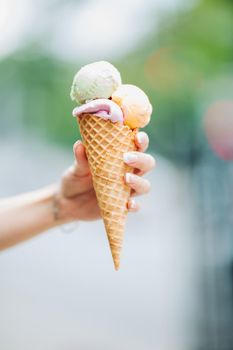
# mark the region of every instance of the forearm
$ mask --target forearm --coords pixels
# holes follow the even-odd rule
[[[14,245],[30,238],[57,225],[61,223],[54,217],[53,207],[54,195],[56,189],[55,185],[49,187],[14,197],[0,200],[0,250]]]

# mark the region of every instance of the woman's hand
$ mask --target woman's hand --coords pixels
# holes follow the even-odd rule
[[[75,159],[74,165],[67,170],[63,176],[59,190],[57,194],[58,212],[58,219],[63,222],[75,220],[82,220],[86,221],[93,220],[100,218],[100,212],[93,186],[91,173],[86,156],[84,147],[81,141],[77,141],[73,147]],[[124,154],[124,161],[135,169],[134,174],[128,173],[125,176],[125,180],[132,190],[132,196],[146,194],[150,189],[150,182],[141,176],[150,171],[155,165],[155,160],[151,155],[142,153],[147,149],[149,142],[147,134],[143,132],[139,132],[135,138],[135,143],[137,147],[137,151]],[[133,197],[129,199],[128,206],[129,211],[137,211],[140,207]]]
[[[100,213],[92,182],[92,178],[85,152],[84,147],[79,140],[74,144],[75,164],[66,171],[58,188],[54,185],[14,197],[7,198],[0,201],[0,250],[7,248],[37,235],[44,231],[64,223],[75,220],[94,220],[100,218]],[[155,164],[154,157],[143,153],[148,146],[149,141],[147,136],[143,131],[136,135],[135,143],[137,147],[137,151],[124,154],[124,161],[134,168],[134,174],[125,174],[125,180],[132,190],[132,196],[147,193],[150,188],[150,183],[141,176],[151,170]],[[136,201],[131,197],[128,203],[128,209],[131,211],[137,211],[139,207]],[[56,195],[53,194],[56,189]]]

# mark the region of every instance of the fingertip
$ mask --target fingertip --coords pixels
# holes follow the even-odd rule
[[[151,155],[149,155],[151,164],[150,163],[151,170],[156,167],[157,163],[155,158]]]
[[[135,212],[139,211],[140,207],[139,204],[134,200],[136,199],[130,198],[127,205],[128,206],[128,210],[131,212]]]
[[[82,141],[81,140],[77,140],[74,144],[73,146],[73,150],[74,154],[75,154],[77,150],[82,143]]]
[[[147,134],[145,132],[141,131],[136,134],[135,141],[137,147],[139,151],[143,152],[148,148],[149,142],[149,138]]]
[[[77,162],[87,162],[87,159],[84,146],[82,142],[83,141],[77,140],[79,141],[76,141],[73,147],[74,154]]]

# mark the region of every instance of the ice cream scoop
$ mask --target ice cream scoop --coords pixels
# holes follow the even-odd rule
[[[112,101],[116,102],[119,105],[123,112],[124,118],[124,124],[128,125],[132,129],[146,126],[149,123],[152,111],[152,107],[149,100],[147,96],[141,89],[134,85],[126,84],[122,84],[112,95]]]
[[[108,62],[104,61],[99,61],[84,66],[78,71],[74,78],[72,86],[70,95],[73,100],[77,100],[78,104],[82,104],[89,100],[100,98],[110,98],[113,93],[121,84],[121,77],[119,72],[113,65]]]
[[[76,117],[80,117],[85,115],[86,114],[93,114],[97,116],[107,120],[108,119],[112,121],[113,123],[118,122],[124,123],[123,122],[123,113],[120,107],[114,102],[108,99],[96,99],[80,106],[75,108],[73,111],[73,116]]]

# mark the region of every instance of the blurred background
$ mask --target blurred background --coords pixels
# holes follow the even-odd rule
[[[113,350],[117,349],[154,350],[233,350],[233,61],[233,2],[229,0],[119,0],[114,2],[107,0],[84,1],[72,0],[0,0],[0,196],[4,197],[35,189],[58,180],[62,172],[72,161],[72,145],[79,136],[77,126],[70,113],[74,107],[69,95],[73,75],[84,64],[103,59],[111,61],[120,70],[124,82],[136,84],[146,91],[154,107],[153,119],[146,130],[150,136],[150,152],[156,155],[157,169],[148,176],[152,183],[152,192],[141,200],[142,209],[138,215],[130,215],[127,226],[121,270],[115,274],[102,222],[80,223],[71,234],[63,234],[62,229],[54,229],[37,238],[0,253],[0,350]]]

